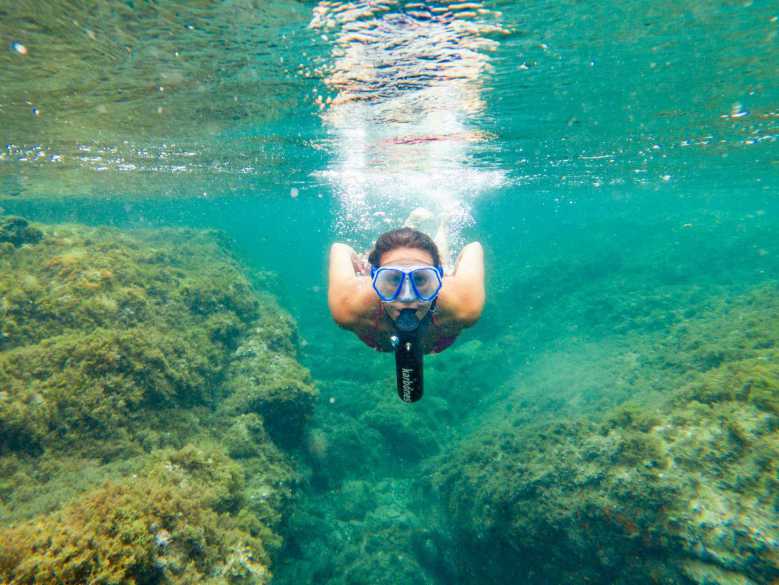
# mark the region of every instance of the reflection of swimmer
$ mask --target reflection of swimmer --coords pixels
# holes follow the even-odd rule
[[[397,331],[419,331],[423,353],[437,353],[450,346],[463,328],[469,327],[478,321],[485,303],[483,252],[481,245],[476,241],[464,247],[456,263],[454,273],[444,275],[438,247],[428,235],[411,228],[405,227],[385,233],[378,238],[366,262],[347,244],[334,243],[330,252],[328,301],[332,316],[339,325],[357,334],[367,345],[381,351],[392,351],[397,347]]]
[[[336,29],[334,54],[337,58],[324,77],[325,83],[338,94],[327,104],[335,107],[352,102],[390,102],[405,94],[425,91],[443,85],[461,108],[470,113],[480,111],[483,106],[480,96],[480,76],[488,67],[486,51],[495,51],[498,42],[485,36],[496,32],[506,33],[499,25],[490,23],[500,17],[499,13],[483,8],[480,3],[455,3],[429,8],[422,4],[340,2],[321,2],[314,10],[310,27],[327,30]],[[415,109],[428,110],[440,107],[438,93],[428,96],[419,95],[426,104]],[[324,109],[326,104],[320,101],[319,106]]]
[[[445,134],[431,135],[416,135],[395,137],[383,140],[382,143],[397,144],[420,144],[430,142],[434,142],[450,140],[455,141],[476,142],[485,141],[490,137],[487,133],[479,131],[464,131],[462,132],[454,132]]]
[[[453,2],[431,3],[388,0],[379,2],[323,0],[315,9],[310,26],[323,32],[322,39],[332,43],[332,53],[317,70],[328,90],[329,97],[319,96],[315,99],[331,138],[326,144],[336,152],[328,169],[318,173],[332,184],[343,207],[340,226],[362,232],[376,228],[378,213],[391,201],[403,206],[423,204],[456,216],[449,234],[459,248],[458,231],[470,221],[470,202],[483,191],[503,183],[503,171],[485,170],[471,163],[470,146],[493,139],[489,133],[470,127],[469,119],[483,110],[484,104],[481,95],[483,73],[490,69],[488,52],[499,46],[492,33],[499,32],[500,15],[476,2]],[[398,217],[381,218],[381,229]]]

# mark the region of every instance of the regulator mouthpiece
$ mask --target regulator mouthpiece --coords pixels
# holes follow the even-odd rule
[[[415,309],[402,309],[399,316],[395,321],[395,325],[398,331],[407,333],[412,332],[418,329],[420,322],[417,318]]]

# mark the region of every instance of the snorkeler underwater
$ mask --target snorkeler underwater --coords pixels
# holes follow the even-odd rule
[[[688,0],[577,2],[564,1],[256,0],[85,2],[17,0],[0,6],[0,585],[287,585],[307,583],[334,585],[777,585],[779,581],[779,99],[779,13],[771,2]]]
[[[331,314],[339,325],[354,332],[368,346],[381,351],[395,351],[397,394],[405,402],[414,402],[422,398],[423,390],[423,353],[439,353],[451,345],[461,330],[472,325],[479,319],[485,303],[483,253],[480,243],[474,242],[464,247],[455,264],[453,274],[445,276],[439,246],[425,233],[409,227],[403,227],[381,234],[367,258],[368,269],[357,253],[348,245],[337,243],[332,246],[330,254],[328,297]]]

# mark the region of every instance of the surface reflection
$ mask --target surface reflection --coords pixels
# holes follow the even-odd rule
[[[321,71],[330,96],[316,98],[329,138],[327,145],[333,156],[329,166],[317,174],[330,183],[342,204],[337,227],[340,236],[359,240],[375,236],[377,230],[401,224],[409,213],[418,227],[432,235],[440,228],[448,232],[450,242],[455,246],[461,229],[471,221],[470,201],[505,181],[503,171],[480,168],[473,155],[490,140],[489,134],[479,129],[479,119],[484,113],[483,84],[490,71],[490,53],[497,49],[499,37],[507,32],[500,26],[500,14],[474,2],[448,4],[387,2],[321,2],[314,11],[310,26],[320,31],[323,39],[332,43],[331,55]]]

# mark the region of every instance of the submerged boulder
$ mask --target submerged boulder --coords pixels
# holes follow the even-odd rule
[[[111,445],[115,456],[132,447],[149,428],[160,423],[158,415],[165,410],[182,411],[214,403],[216,387],[229,356],[229,329],[216,319],[233,324],[232,335],[241,335],[258,315],[259,300],[226,252],[205,236],[184,232],[157,233],[151,236],[68,226],[53,228],[40,245],[21,249],[11,257],[0,257],[0,384],[5,392],[0,403],[0,455],[9,451],[35,452],[42,449],[66,451],[83,446],[88,454]],[[217,314],[203,315],[192,309],[188,301],[190,291],[197,288],[206,292],[220,286],[223,296],[233,295],[237,301],[224,304]]]
[[[779,320],[774,308],[779,297],[774,289],[767,289],[747,300],[763,299],[758,305],[749,302],[699,324],[685,324],[685,334],[674,346],[690,350],[689,359],[700,362],[700,369],[689,382],[667,394],[660,402],[634,402],[615,408],[597,421],[570,421],[504,428],[473,437],[433,470],[433,481],[466,555],[460,558],[462,574],[472,575],[468,582],[585,583],[645,584],[650,583],[717,585],[774,584],[779,578]],[[749,321],[758,324],[753,332],[738,332]],[[717,344],[717,359],[708,359]]]
[[[292,420],[298,434],[307,417],[315,390],[306,371],[295,360],[295,323],[267,294],[255,287],[217,234],[188,230],[133,232],[75,226],[49,226],[40,242],[0,256],[0,583],[268,583],[270,559],[282,544],[278,529],[287,514],[297,478],[281,430]],[[258,365],[246,370],[261,372],[257,389],[233,382],[241,356],[236,349],[261,343]]]
[[[233,354],[226,371],[224,387],[228,395],[222,404],[223,411],[232,415],[255,413],[263,418],[271,437],[278,443],[285,446],[295,446],[301,443],[306,422],[312,414],[317,393],[307,370],[298,363],[287,347],[278,345],[279,328],[289,328],[289,323],[281,318],[270,331],[258,324],[244,337],[243,341]]]
[[[204,449],[189,446],[174,452],[162,453],[137,477],[111,482],[88,492],[53,515],[37,518],[9,529],[0,530],[0,579],[4,584],[51,583],[79,585],[85,583],[197,583],[262,585],[270,581],[269,557],[261,540],[241,515],[244,476],[242,469],[217,449]]]
[[[288,544],[287,555],[282,556],[277,575],[280,583],[327,583],[333,585],[354,585],[358,584],[393,585],[400,584],[431,585],[455,582],[442,559],[448,543],[437,528],[428,524],[422,514],[412,511],[415,494],[412,480],[387,479],[378,481],[349,480],[343,483],[338,492],[338,503],[335,507],[325,496],[311,497],[304,500],[292,516],[293,531]]]

